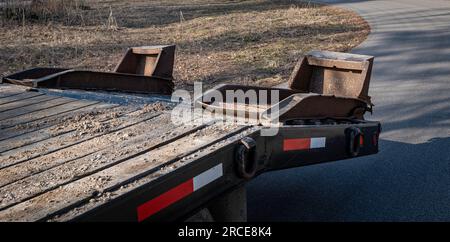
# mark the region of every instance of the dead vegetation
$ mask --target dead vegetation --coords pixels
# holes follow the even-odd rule
[[[84,3],[83,7],[75,8],[78,16],[82,16],[83,22],[67,21],[68,16],[61,18],[50,17],[45,21],[2,22],[0,40],[0,76],[35,66],[47,66],[85,68],[111,71],[127,47],[132,46],[159,44],[177,44],[177,52],[175,77],[178,88],[188,88],[196,81],[204,82],[207,87],[225,82],[262,85],[273,85],[284,81],[289,74],[296,60],[303,54],[312,49],[347,51],[357,45],[366,38],[369,28],[365,21],[353,12],[333,7],[312,4],[307,1],[283,0],[278,1],[258,0],[193,0],[151,1],[137,0],[127,1],[109,0],[91,0]]]
[[[24,25],[28,23],[41,23],[56,22],[68,25],[80,25],[84,24],[83,14],[83,10],[90,10],[85,0],[72,0],[70,1],[64,0],[7,0],[5,1],[0,1],[0,14],[3,25],[8,24],[19,24]]]

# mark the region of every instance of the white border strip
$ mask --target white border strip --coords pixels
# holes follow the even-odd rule
[[[198,175],[193,178],[193,190],[195,191],[199,189],[217,179],[223,176],[223,167],[222,163],[219,164],[205,171]]]
[[[310,147],[311,149],[316,148],[324,148],[326,143],[326,137],[320,137],[316,138],[311,138]]]

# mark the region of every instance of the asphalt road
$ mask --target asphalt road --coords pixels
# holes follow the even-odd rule
[[[383,128],[379,154],[373,156],[274,172],[261,175],[248,184],[248,221],[450,221],[450,1],[425,0],[369,1],[324,1],[355,10],[368,21],[372,29],[368,39],[352,52],[375,56],[370,93],[376,106],[374,115],[367,115],[366,119],[381,120]]]

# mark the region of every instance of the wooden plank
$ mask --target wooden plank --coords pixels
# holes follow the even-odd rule
[[[168,175],[174,171],[193,162],[202,157],[206,156],[235,142],[261,129],[258,127],[254,126],[239,133],[221,141],[201,149],[172,163],[168,163],[158,166],[158,171],[152,172],[128,183],[112,189],[106,190],[102,193],[97,194],[96,196],[69,208],[44,218],[43,221],[59,222],[76,220],[83,216],[88,212],[104,205],[115,199],[121,199],[122,197],[126,199],[134,199],[129,197],[134,190],[137,189],[147,188],[154,186],[153,182],[162,176]]]
[[[27,106],[36,104],[51,100],[57,98],[59,98],[55,96],[42,95],[34,97],[27,99],[21,100],[14,102],[2,105],[0,105],[0,112],[3,112],[15,109],[22,107],[26,107]]]
[[[78,101],[69,103],[67,104],[48,109],[12,118],[3,120],[0,121],[0,129],[3,129],[11,127],[22,124],[26,124],[33,121],[39,120],[59,114],[65,112],[80,108],[86,106],[95,104],[100,102],[93,101],[79,100]]]
[[[65,134],[76,134],[78,126],[71,123],[67,126],[67,122],[86,122],[90,129],[101,131],[102,126],[110,128],[106,122],[114,118],[120,117],[137,110],[135,108],[119,106],[115,104],[104,104],[100,107],[92,110],[88,112],[78,113],[77,114],[69,113],[59,119],[64,121],[51,126],[40,129],[7,139],[0,141],[0,154],[13,149],[21,148],[58,136]]]
[[[10,194],[0,204],[0,209],[11,206],[22,201],[51,190],[59,186],[67,184],[88,175],[95,173],[124,161],[132,158],[156,148],[159,144],[180,138],[202,128],[199,126],[176,126],[170,122],[166,125],[161,126],[161,122],[170,121],[170,114],[166,114],[134,127],[133,132],[143,131],[139,134],[134,135],[127,140],[122,140],[119,134],[118,140],[108,136],[108,140],[112,140],[109,146],[96,152],[56,165],[47,170],[22,178],[19,174],[29,173],[29,170],[39,169],[47,163],[43,162],[38,162],[30,161],[38,167],[33,167],[29,162],[13,167],[9,167],[0,171],[0,183],[3,184],[5,177],[10,177],[14,182],[0,188],[0,194]],[[51,183],[43,183],[39,186],[34,185],[47,180],[51,178]],[[151,132],[145,132],[149,129],[154,130]],[[139,126],[145,126],[145,129]],[[64,160],[61,156],[59,159]]]
[[[86,201],[98,194],[115,188],[155,171],[162,164],[182,158],[200,149],[207,147],[228,137],[244,130],[244,128],[233,125],[222,125],[214,124],[163,146],[141,155],[125,161],[103,170],[42,194],[30,199],[0,211],[0,221],[34,221],[47,218],[61,211],[75,206],[81,202]]]
[[[111,136],[111,132],[118,132],[151,119],[156,115],[161,114],[158,112],[147,112],[132,118],[128,116],[116,118],[118,119],[107,122],[103,127],[99,127],[101,132],[96,132],[95,127],[93,129],[82,127],[86,124],[83,122],[75,124],[74,126],[81,126],[76,130],[80,131],[75,133],[68,133],[54,137],[50,139],[31,145],[1,153],[3,158],[0,165],[0,169],[24,162],[36,158],[40,158],[37,160],[50,159],[51,162],[56,162],[59,157],[63,157],[67,160],[73,159],[107,147],[111,141],[108,137]],[[141,127],[143,132],[146,127]],[[38,169],[44,169],[43,165]]]
[[[0,99],[7,97],[13,96],[21,93],[22,91],[21,92],[9,90],[1,90],[0,88]]]
[[[50,128],[55,125],[60,124],[60,120],[64,117],[67,118],[86,115],[86,114],[100,110],[104,108],[107,108],[111,106],[111,104],[103,103],[96,103],[98,104],[90,105],[70,110],[68,110],[52,116],[29,122],[28,123],[11,127],[1,130],[0,135],[0,141],[3,141],[14,138],[34,132],[48,128]]]
[[[16,95],[20,93],[24,92],[30,87],[20,87],[16,85],[6,84],[4,84],[0,83],[0,99],[11,96]]]
[[[57,98],[50,100],[48,100],[42,103],[38,103],[31,105],[23,107],[21,107],[11,110],[3,112],[0,112],[0,121],[7,119],[8,119],[31,113],[36,112],[43,110],[52,108],[72,102],[76,101],[76,100],[64,98],[62,97],[57,97]]]
[[[77,142],[70,147],[70,149],[63,148],[51,153],[47,153],[37,154],[37,156],[24,162],[0,169],[0,174],[4,174],[0,179],[0,187],[15,180],[6,178],[12,174],[14,178],[17,180],[35,173],[44,171],[51,168],[69,161],[74,161],[81,157],[97,152],[104,153],[113,146],[129,144],[137,140],[143,143],[147,142],[146,138],[149,134],[156,133],[160,134],[163,131],[153,132],[147,132],[147,127],[154,128],[161,124],[158,122],[162,120],[160,113],[155,112],[141,115],[141,117],[122,123],[114,129],[97,136],[86,139],[81,142]],[[133,143],[134,148],[138,149],[143,145],[138,143]],[[4,162],[15,162],[15,160],[6,160],[5,158]],[[168,129],[173,128],[173,126],[167,125]],[[122,152],[121,150],[111,151],[112,152]],[[103,157],[107,157],[109,154],[104,154]],[[15,172],[4,171],[8,169]],[[7,157],[3,153],[2,157]],[[15,154],[15,151],[10,154]],[[89,149],[86,147],[92,147]]]
[[[10,103],[18,101],[25,99],[31,98],[36,96],[43,95],[42,93],[36,92],[24,92],[19,94],[6,97],[0,99],[0,105],[4,105]]]

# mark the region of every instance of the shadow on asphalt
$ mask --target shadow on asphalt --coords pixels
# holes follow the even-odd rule
[[[279,171],[264,174],[250,182],[247,186],[248,190],[248,215],[249,221],[432,221],[449,220],[450,200],[450,182],[448,176],[450,172],[450,137],[446,138],[436,138],[420,144],[410,144],[386,140],[380,140],[380,154],[371,156]],[[441,152],[440,156],[431,153]],[[433,155],[433,161],[427,158]]]

